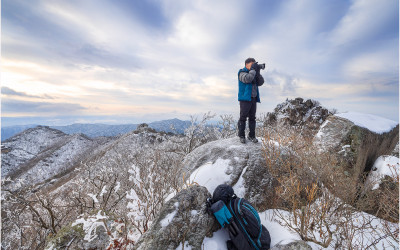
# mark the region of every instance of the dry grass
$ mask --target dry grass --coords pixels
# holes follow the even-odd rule
[[[352,249],[360,249],[374,244],[370,239],[366,239],[363,234],[366,230],[375,231],[376,245],[381,240],[388,237],[398,239],[398,227],[393,227],[393,223],[387,223],[385,234],[379,233],[374,226],[372,216],[362,216],[366,213],[360,213],[360,206],[367,206],[359,202],[359,191],[363,183],[356,183],[343,173],[336,156],[328,152],[321,152],[313,145],[311,137],[302,135],[301,131],[289,127],[276,129],[264,128],[263,133],[263,148],[267,167],[270,173],[279,183],[276,189],[275,208],[275,215],[282,225],[297,233],[303,240],[315,243],[323,247],[328,247]],[[398,214],[398,195],[385,191],[385,196],[381,198],[380,210],[392,219]]]

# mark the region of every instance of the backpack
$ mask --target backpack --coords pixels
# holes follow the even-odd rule
[[[270,248],[270,235],[268,231],[261,223],[258,212],[255,209],[248,201],[242,198],[237,198],[232,189],[229,185],[223,184],[218,186],[214,192],[213,197],[209,202],[213,204],[209,208],[221,226],[228,229],[230,239],[227,243],[228,250],[252,250],[250,249],[262,250]]]

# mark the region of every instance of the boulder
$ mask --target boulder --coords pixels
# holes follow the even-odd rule
[[[395,185],[393,179],[387,178],[378,189],[371,189],[371,184],[366,177],[374,175],[373,167],[375,162],[380,156],[393,154],[399,139],[399,125],[395,126],[389,131],[381,133],[377,133],[356,124],[348,119],[334,115],[328,118],[321,127],[314,139],[314,145],[318,147],[320,151],[331,152],[337,157],[337,166],[344,179],[335,179],[335,185],[338,187],[335,194],[349,202],[354,206],[361,210],[379,217],[386,220],[394,221],[398,221],[398,179]],[[393,207],[385,204],[397,204]],[[341,184],[345,187],[340,188]]]
[[[362,180],[364,173],[369,172],[371,169],[375,161],[379,156],[391,154],[399,140],[399,125],[398,125],[390,131],[380,134],[373,132],[366,128],[357,125],[353,122],[345,118],[334,115],[327,118],[314,138],[313,144],[322,151],[329,151],[337,154],[340,165],[347,176],[356,182]]]
[[[275,245],[270,249],[273,250],[311,250],[312,248],[304,241],[299,240],[297,241],[291,242],[287,244],[286,244],[279,243]]]
[[[217,231],[220,226],[214,217],[206,212],[206,199],[212,195],[203,186],[193,185],[178,193],[175,197],[171,198],[162,208],[159,214],[153,222],[149,230],[142,235],[135,246],[135,249],[145,250],[143,249],[175,250],[181,244],[190,245],[191,249],[196,249],[200,250],[203,241],[206,236],[211,237],[213,232]]]
[[[210,142],[203,145],[197,148],[186,156],[183,163],[185,171],[185,176],[190,176],[191,180],[207,187],[209,192],[212,193],[217,185],[225,183],[232,186],[237,196],[245,198],[259,211],[263,211],[270,208],[273,208],[274,192],[277,182],[269,173],[266,164],[262,148],[261,137],[258,143],[248,142],[245,144],[241,144],[238,137],[234,137]]]
[[[386,220],[397,223],[399,218],[399,176],[399,157],[390,155],[379,156],[368,175],[365,184],[363,188],[361,197],[363,202],[363,210]]]

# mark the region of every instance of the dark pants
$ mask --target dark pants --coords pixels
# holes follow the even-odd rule
[[[251,101],[239,101],[240,103],[240,117],[238,123],[238,128],[239,132],[238,133],[239,137],[244,137],[245,135],[246,120],[248,116],[249,118],[249,132],[248,136],[252,138],[255,137],[256,118],[256,114],[257,98],[252,96]]]

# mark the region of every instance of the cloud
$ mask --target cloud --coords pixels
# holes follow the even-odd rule
[[[273,70],[266,73],[265,74],[265,79],[264,79],[267,84],[267,85],[274,86],[274,85],[279,86],[280,92],[281,92],[283,96],[295,96],[296,94],[296,89],[298,84],[298,80],[294,76],[283,73],[276,70]]]
[[[352,44],[353,46],[356,44],[361,45],[365,44],[369,45],[369,42],[373,42],[379,38],[387,39],[388,38],[398,38],[398,1],[384,0],[374,0],[370,1],[356,0],[353,1],[346,14],[337,24],[335,28],[329,33],[328,37],[331,42],[338,46],[341,45]]]
[[[30,114],[39,115],[37,114],[54,115],[78,114],[86,108],[78,104],[70,103],[41,102],[26,101],[22,100],[17,100],[6,98],[2,98],[1,108],[2,114],[6,116],[14,114],[23,114],[25,115]]]
[[[9,96],[16,96],[32,98],[50,99],[52,99],[54,98],[48,95],[44,95],[40,96],[30,95],[24,92],[19,92],[7,87],[1,87],[1,94]]]
[[[325,2],[315,0],[265,1],[217,1],[153,0],[112,2],[108,1],[11,1],[2,1],[2,19],[3,87],[8,88],[8,98],[26,98],[50,96],[63,103],[77,103],[86,109],[76,109],[82,113],[104,114],[141,112],[156,113],[178,111],[184,113],[200,113],[205,110],[237,113],[237,71],[244,66],[243,62],[249,56],[267,64],[267,69],[263,73],[266,82],[260,90],[262,102],[258,108],[258,113],[272,110],[276,104],[288,98],[297,96],[348,103],[352,100],[360,100],[358,110],[370,105],[365,97],[376,104],[386,96],[390,101],[385,104],[387,110],[397,110],[398,99],[393,96],[398,77],[398,2],[389,0],[381,1],[342,0]]]

